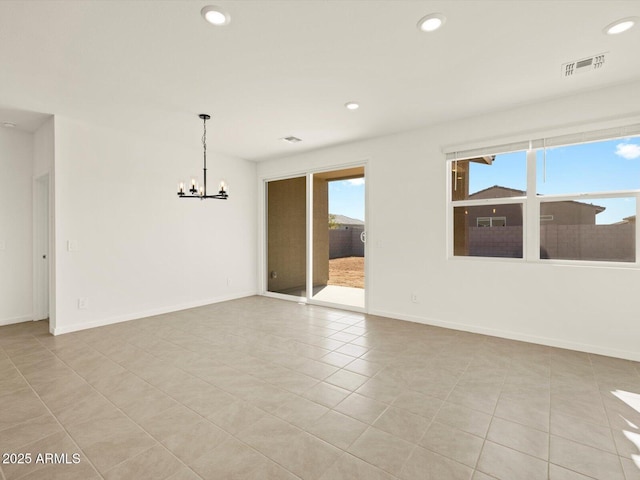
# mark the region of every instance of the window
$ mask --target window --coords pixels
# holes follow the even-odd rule
[[[452,173],[451,196],[455,204],[460,206],[454,208],[454,256],[473,256],[523,258],[523,199],[526,195],[527,154],[523,151],[505,154],[481,156],[471,159],[451,162]]]
[[[452,255],[460,256],[518,258],[528,260],[548,260],[629,263],[639,265],[636,254],[636,214],[640,185],[640,125],[632,125],[624,131],[589,132],[571,136],[521,142],[514,144],[447,154],[451,171],[450,210],[452,229]]]
[[[502,227],[506,226],[506,217],[478,217],[476,220],[476,227]]]
[[[503,155],[490,155],[464,160],[453,160],[452,165],[452,200],[474,200],[490,198],[518,197],[526,194],[526,152],[522,151]]]
[[[522,258],[523,250],[522,203],[513,204],[495,204],[461,207],[454,207],[454,218],[461,219],[454,233],[455,254],[461,256],[502,257],[515,258]],[[504,213],[504,216],[486,216],[487,212],[495,211],[499,213]],[[509,217],[510,226],[506,226]]]
[[[554,220],[550,222],[540,222],[540,245],[541,259],[583,260],[598,261],[635,262],[635,221],[636,197],[625,198],[614,198],[598,199],[596,203],[573,201],[546,202],[541,204],[541,211],[554,211]],[[609,220],[603,217],[601,222],[597,217],[608,211],[612,214]],[[611,222],[612,218],[620,218],[620,220]]]

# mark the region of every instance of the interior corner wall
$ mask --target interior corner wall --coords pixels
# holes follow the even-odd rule
[[[33,134],[16,130],[0,129],[0,307],[0,326],[32,319],[33,278],[32,273],[33,264],[32,257],[32,178]]]
[[[443,148],[453,145],[493,145],[511,139],[525,139],[637,123],[640,113],[631,98],[640,98],[640,82],[545,101],[449,123],[269,161],[258,164],[258,178],[281,176],[296,172],[330,168],[367,159],[367,224],[368,312],[375,314],[473,332],[631,359],[640,361],[637,285],[640,278],[639,269],[584,266],[568,266],[487,259],[447,258],[447,186],[449,182]],[[393,196],[387,193],[390,180],[394,186]],[[412,294],[417,295],[418,303],[412,302]]]
[[[256,254],[256,218],[255,163],[210,152],[209,177],[224,176],[231,187],[229,200],[179,199],[176,194],[178,181],[201,168],[202,151],[197,133],[192,144],[177,144],[158,138],[143,137],[135,133],[97,125],[78,119],[55,116],[55,140],[56,334],[109,324],[255,294],[257,289]]]

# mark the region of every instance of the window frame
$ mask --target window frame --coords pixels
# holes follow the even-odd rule
[[[640,211],[640,189],[585,193],[536,195],[537,173],[537,152],[546,148],[546,140],[510,143],[509,146],[520,147],[511,149],[496,147],[496,153],[491,153],[491,147],[468,150],[469,154],[464,156],[457,153],[446,153],[447,230],[447,259],[457,261],[488,261],[509,262],[591,267],[640,268],[640,226],[638,221],[635,222],[635,262],[586,260],[546,259],[540,258],[540,208],[542,203],[564,201],[577,201],[582,202],[586,200],[613,198],[636,198],[636,219]],[[460,255],[454,255],[454,230],[453,213],[455,207],[468,207],[489,204],[521,204],[523,219],[523,257],[519,258]],[[455,162],[479,156],[481,151],[484,155],[495,155],[526,150],[527,178],[527,187],[525,195],[517,197],[505,197],[470,200],[452,200],[451,172]],[[549,142],[556,146],[562,144],[567,146],[600,142],[631,137],[640,138],[639,134],[634,132],[640,128],[640,124],[622,128],[622,133],[610,136],[586,133],[572,135],[581,140],[568,143],[560,143],[560,139],[569,137],[558,137],[555,142]],[[627,130],[634,130],[633,135],[626,134]],[[528,150],[522,147],[528,142]]]

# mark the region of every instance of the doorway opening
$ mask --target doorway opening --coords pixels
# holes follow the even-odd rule
[[[33,246],[34,258],[34,298],[33,302],[34,310],[34,320],[42,320],[49,319],[50,308],[49,281],[49,265],[50,223],[49,192],[49,173],[39,177],[34,180],[34,242]]]
[[[313,174],[313,201],[314,229],[313,233],[314,271],[322,272],[321,281],[314,282],[312,299],[319,301],[361,308],[365,308],[365,187],[364,166]]]
[[[365,167],[354,167],[265,182],[266,194],[266,292],[310,303],[340,306],[361,311],[366,309],[365,294]]]

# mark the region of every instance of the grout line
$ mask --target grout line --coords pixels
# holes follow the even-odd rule
[[[128,372],[155,389],[166,395],[177,403],[177,404],[201,417],[204,421],[208,422],[228,435],[257,453],[269,461],[278,465],[298,478],[299,477],[282,465],[245,442],[232,433],[228,432],[223,428],[219,426],[198,412],[189,407],[154,385],[150,383],[145,379],[141,377],[136,373],[123,366],[118,362],[105,355],[81,339],[80,341],[90,348],[109,360],[123,367]],[[60,360],[67,365],[95,391],[125,416],[131,420],[135,425],[151,437],[156,443],[164,448],[171,455],[179,461],[183,465],[188,468],[194,473],[200,477],[191,466],[187,464],[178,457],[172,452],[160,441],[151,434],[141,425],[103,394],[76,372],[74,368],[67,364],[68,363],[61,359]],[[186,375],[199,379],[218,388],[226,393],[231,395],[239,401],[247,401],[210,383],[178,367],[176,367]],[[143,453],[156,446],[156,444],[148,449],[109,468],[105,474],[112,469]],[[131,343],[127,342],[128,344],[140,349],[159,359],[164,360],[143,348]],[[267,414],[273,416],[273,414],[254,405],[258,409],[263,411]],[[227,438],[214,448],[214,449],[226,442]],[[58,358],[56,354],[51,352]],[[294,425],[291,426],[298,428]],[[199,353],[193,352],[199,355]]]
[[[170,451],[160,442],[140,425],[137,421],[132,418],[118,406],[116,405],[100,391],[99,391],[83,377],[70,365],[64,360],[59,357],[45,346],[43,348],[47,348],[55,357],[66,365],[94,391],[99,395],[117,410],[134,423],[139,428],[152,438],[157,443],[140,453],[146,452],[157,445],[161,445],[166,450],[181,463],[193,471],[192,469]],[[50,413],[62,427],[73,442],[79,447],[79,446],[63,425],[59,422],[57,418],[49,409],[45,402],[41,399],[40,399]],[[112,361],[109,357],[106,356],[84,341],[84,340],[79,339],[77,340],[96,352],[100,355]],[[86,459],[88,460],[101,478],[105,478],[104,477],[93,464],[87,455],[84,454]],[[137,456],[128,458],[117,464],[110,467],[105,473],[119,465]],[[125,368],[125,370],[139,378],[136,374]],[[145,379],[140,379],[147,383]],[[35,393],[40,398],[37,392]]]
[[[91,466],[100,478],[105,478],[100,473],[89,457],[86,454],[80,447],[75,440],[69,433],[65,426],[61,424],[56,415],[54,415],[47,404],[42,399],[39,394],[18,368],[10,357],[9,358],[10,362],[27,384],[31,390],[36,396],[41,403],[55,420],[71,441],[76,447],[78,452],[82,452],[86,460]],[[60,432],[56,432],[36,440],[39,441],[50,436],[55,435]],[[36,470],[43,470],[46,465],[42,468]],[[33,337],[37,339],[38,338],[32,335]],[[42,342],[37,341],[42,345]],[[52,353],[49,349],[43,346]],[[78,374],[73,370],[76,375]]]
[[[598,393],[600,401],[602,405],[603,410],[606,417],[608,426],[612,436],[613,447],[615,448],[619,463],[622,476],[626,478],[626,475],[623,462],[622,461],[622,456],[619,448],[615,438],[615,430],[613,427],[608,410],[604,401],[603,395],[593,367],[593,355],[588,353],[589,362],[594,380],[598,388]]]
[[[199,416],[222,430],[232,438],[246,446],[271,462],[278,464],[272,458],[268,457],[249,445],[248,445],[233,434],[220,427],[206,417],[193,410],[181,402],[176,400],[170,395],[132,371],[128,368],[95,348],[92,343],[88,343],[86,340],[82,340],[80,334],[75,340],[96,352],[103,357],[125,369],[125,371],[129,373],[152,387],[156,390],[166,395],[176,401],[177,404],[193,412]],[[195,351],[173,342],[168,338],[154,334],[153,329],[154,326],[149,323],[134,327],[132,322],[130,330],[127,330],[127,333],[135,333],[136,339],[141,335],[153,334],[155,338],[161,341],[173,344],[187,352],[192,353],[198,358],[208,358],[205,353],[200,353],[200,351]],[[213,383],[185,370],[185,369],[172,364],[170,359],[165,357],[161,357],[148,350],[144,347],[139,346],[129,342],[125,342],[128,344],[147,353],[151,356],[157,358],[179,370],[184,376],[198,379],[232,396],[236,400],[234,401],[250,402],[241,397],[238,397],[234,394],[218,386]],[[274,352],[278,349],[268,345],[261,345],[256,342],[247,342],[247,337],[240,335],[236,335],[232,344],[229,351],[230,354],[240,354],[252,356],[252,353],[245,353],[248,351],[250,352],[252,347],[259,346]],[[434,397],[441,401],[441,404],[435,412],[429,423],[427,428],[412,450],[408,459],[412,455],[418,447],[419,443],[433,423],[435,422],[438,415],[456,387],[458,386],[463,376],[473,364],[474,356],[471,359],[467,361],[466,366],[458,377],[457,380],[446,396],[445,400],[441,400],[440,398]],[[303,397],[304,392],[299,394],[286,389],[276,384],[270,382],[261,377],[252,374],[250,369],[237,369],[225,361],[215,361],[217,363],[236,370],[244,375],[248,375],[261,381],[268,385],[273,386],[294,396],[300,398],[305,398],[305,399],[313,402],[314,401]],[[170,325],[168,319],[166,321],[159,324],[163,327],[162,333],[174,331],[177,331],[196,339],[205,341],[212,346],[213,349],[219,348],[221,345],[215,343],[207,337],[202,338],[186,330]],[[477,468],[478,461],[486,443],[488,433],[495,418],[495,413],[497,409],[498,402],[504,393],[504,389],[509,370],[508,367],[502,381],[502,385],[500,388],[500,393],[492,412],[487,432],[484,436],[482,447],[476,461],[476,466]],[[208,313],[199,318],[186,318],[187,322],[184,322],[185,326],[204,327],[206,323],[211,321],[211,316],[216,315],[215,311],[210,314]],[[326,377],[321,380],[302,373],[290,367],[266,360],[260,357],[254,357],[268,367],[274,366],[284,368],[289,371],[308,376],[309,378],[313,378],[316,382],[314,386],[325,381],[327,377]],[[268,323],[260,326],[260,329],[254,329],[254,331],[267,335],[278,335],[273,333],[278,324],[276,317],[281,314],[271,314],[274,323]],[[337,456],[336,461],[342,456],[346,454],[354,456],[348,450],[352,444],[358,440],[363,434],[371,428],[376,428],[371,424],[367,424],[364,422],[368,427],[345,449],[341,449],[331,444],[333,448],[336,448],[342,452]],[[393,401],[389,404],[364,395],[364,397],[385,405],[385,408],[379,416],[371,423],[375,423],[388,409],[392,407]],[[133,422],[139,428],[148,434],[144,428],[136,421],[131,418],[112,402],[107,398],[106,400]],[[292,352],[286,352],[287,354],[303,359],[317,362],[322,360],[314,358],[308,357]],[[287,420],[281,419],[282,420],[296,429],[311,435],[314,435],[306,429],[309,427],[303,428],[293,424]],[[383,369],[378,372],[372,377],[368,377],[367,382],[379,373],[386,368],[393,367],[393,365],[382,362],[373,362],[383,365]],[[75,369],[70,367],[72,371],[95,391],[98,391],[86,379],[78,374]],[[43,347],[51,352],[56,358],[60,360],[66,365],[69,365],[63,360],[62,360],[45,345],[43,345],[39,338],[35,337],[35,335],[30,335],[36,338]],[[348,364],[342,367],[330,366],[337,368],[337,372],[344,370],[357,359],[361,359],[361,355],[360,357],[356,357]],[[288,339],[297,342],[303,345],[310,345],[313,347],[317,347],[317,345],[308,344],[296,337],[292,337]],[[547,432],[549,440],[549,454],[551,444],[550,440],[551,434],[550,422],[551,416],[551,410],[550,408],[549,417],[548,432]],[[260,407],[253,405],[257,409],[264,412],[268,415],[278,418],[270,411],[264,410]],[[242,334],[245,334],[244,329],[249,328],[247,322],[245,322],[243,317],[241,326],[243,330]],[[150,435],[156,442],[156,444],[149,448],[153,448],[157,445],[162,445],[166,450],[166,447],[154,437]],[[228,330],[228,325],[225,323],[224,333],[225,337],[228,335],[232,335]],[[122,462],[123,463],[148,451],[148,449]],[[96,336],[89,336],[89,342],[99,340]],[[367,350],[363,355],[376,350],[375,346]],[[343,344],[343,346],[357,340],[355,339],[350,342],[338,341]],[[549,473],[550,460],[549,458],[547,461],[547,470]],[[309,318],[320,322],[322,319],[311,317]],[[551,387],[549,390],[549,402],[551,402]],[[225,443],[228,440],[223,440],[216,448]],[[611,429],[611,422],[607,414],[608,423]],[[320,441],[327,443],[323,439],[313,436]],[[590,358],[592,374],[593,374],[593,365]],[[354,390],[351,390],[349,394],[358,393]],[[357,325],[346,326],[344,330]],[[601,395],[600,399],[604,406],[603,396]],[[1,478],[4,474],[0,468],[0,476]],[[14,368],[17,368],[11,359],[9,359],[13,365]],[[178,460],[189,468],[191,468],[179,459]],[[614,441],[614,446],[617,452],[617,446]],[[334,407],[329,409],[329,411],[334,411]],[[381,469],[373,464],[376,469]],[[101,392],[97,392],[105,398]],[[523,425],[519,422],[513,422],[521,425]],[[365,337],[361,335],[356,338]],[[335,335],[336,331],[330,335]],[[319,337],[320,338],[330,338],[328,337]],[[234,312],[225,312],[229,314]],[[461,407],[465,409],[470,407]],[[364,461],[368,464],[373,465],[368,462]],[[401,471],[402,471],[405,465],[403,465]],[[549,369],[550,374],[551,376],[551,369]],[[115,468],[113,465],[110,469]],[[202,331],[202,327],[198,330]],[[227,351],[225,346],[225,348],[225,354]],[[458,427],[450,427],[454,429]],[[89,459],[85,454],[85,458]],[[278,408],[285,404],[283,403]],[[452,460],[450,457],[445,457]],[[31,386],[29,382],[26,383]],[[605,407],[605,414],[607,412]],[[416,391],[417,393],[424,394]],[[336,349],[329,351],[335,351]],[[326,320],[328,322],[332,321]],[[235,339],[237,337],[237,342]],[[65,431],[67,430],[63,427]]]

